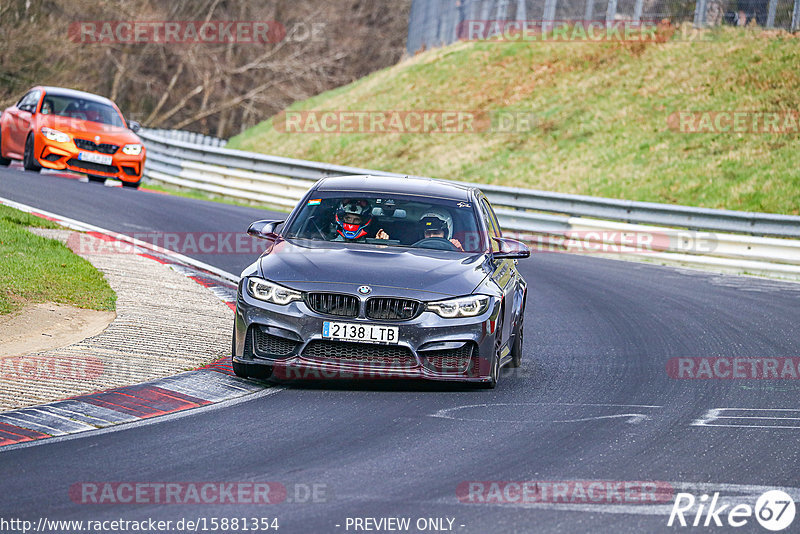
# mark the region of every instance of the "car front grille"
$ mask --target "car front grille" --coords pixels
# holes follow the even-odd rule
[[[437,372],[448,373],[463,373],[468,370],[472,361],[472,357],[475,346],[473,343],[468,343],[459,349],[424,351],[420,352],[428,368]]]
[[[72,158],[68,160],[67,164],[73,167],[89,171],[94,171],[115,174],[119,172],[118,167],[111,165],[107,165],[91,162],[79,160],[75,158]]]
[[[299,344],[299,342],[266,333],[256,326],[253,330],[255,353],[260,356],[272,357],[273,356],[287,356],[293,353]]]
[[[397,298],[373,298],[368,300],[366,313],[369,318],[383,320],[407,320],[416,316],[420,311],[422,307],[422,303],[417,301]]]
[[[397,368],[413,368],[416,364],[416,360],[410,350],[406,346],[392,345],[383,345],[320,340],[312,340],[304,349],[302,355],[308,358],[318,359],[336,362],[350,363]]]
[[[357,317],[359,313],[359,300],[356,296],[332,293],[309,293],[305,295],[305,301],[308,307],[317,313],[345,317]]]
[[[114,154],[120,147],[117,145],[105,143],[96,143],[90,140],[75,138],[74,141],[75,144],[79,149],[84,150],[95,151],[107,154]]]

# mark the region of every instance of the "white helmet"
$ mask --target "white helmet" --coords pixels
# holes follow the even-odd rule
[[[446,224],[447,228],[447,233],[446,238],[450,240],[453,236],[454,231],[453,226],[453,218],[446,210],[438,208],[432,208],[427,211],[421,216],[420,221],[422,221],[426,218],[431,217],[436,218],[442,221]]]

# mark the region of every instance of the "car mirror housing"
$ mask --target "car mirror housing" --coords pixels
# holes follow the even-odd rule
[[[528,258],[530,255],[530,249],[523,243],[517,240],[508,238],[502,238],[492,237],[499,245],[499,250],[492,253],[493,257],[496,259],[517,259]]]
[[[251,223],[247,231],[248,235],[258,238],[276,240],[279,236],[275,231],[277,227],[286,221],[281,220],[279,221],[269,220],[262,220]]]
[[[129,120],[131,121],[128,121],[128,128],[135,133],[139,131],[141,128],[141,124],[138,122],[133,120]]]

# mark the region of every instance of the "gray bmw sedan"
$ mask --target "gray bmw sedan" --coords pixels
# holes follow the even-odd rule
[[[414,378],[470,382],[495,388],[501,366],[520,366],[527,287],[516,266],[516,259],[530,256],[528,248],[519,241],[503,238],[494,210],[479,189],[436,180],[366,176],[323,178],[311,188],[285,221],[258,221],[249,226],[249,235],[267,240],[267,248],[258,260],[243,271],[239,284],[232,347],[232,367],[237,376],[277,380]]]

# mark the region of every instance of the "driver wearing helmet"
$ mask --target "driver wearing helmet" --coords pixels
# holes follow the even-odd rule
[[[435,238],[444,239],[448,239],[458,250],[463,251],[463,246],[458,239],[453,238],[453,230],[452,217],[446,212],[442,210],[432,210],[427,212],[421,217],[420,222],[423,228],[425,239]]]
[[[372,222],[372,208],[368,201],[364,199],[347,199],[342,201],[335,213],[336,236],[334,241],[363,241],[368,234],[367,228]],[[382,229],[377,232],[376,238],[381,239],[388,239],[389,237]]]

